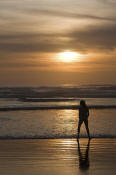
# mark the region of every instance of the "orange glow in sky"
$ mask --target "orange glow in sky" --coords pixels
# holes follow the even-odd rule
[[[116,84],[116,79],[114,75],[116,74],[116,17],[115,13],[116,9],[116,0],[77,0],[48,0],[44,1],[38,0],[19,0],[21,1],[14,0],[10,1],[0,1],[0,86],[24,86],[60,84],[100,84]]]
[[[60,53],[59,53],[56,58],[58,60],[56,61],[67,62],[78,62],[79,61],[80,62],[83,57],[83,55],[79,53],[70,51],[65,51]]]

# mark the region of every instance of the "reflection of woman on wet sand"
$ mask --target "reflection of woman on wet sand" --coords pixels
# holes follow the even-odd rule
[[[89,150],[90,142],[89,140],[86,148],[85,153],[83,153],[81,152],[79,140],[77,140],[78,146],[79,162],[79,168],[84,171],[88,170],[90,165],[89,158]]]
[[[78,131],[78,135],[77,138],[79,138],[80,130],[80,128],[83,122],[84,122],[88,136],[89,140],[90,139],[89,128],[88,129],[88,124],[89,110],[84,100],[81,100],[80,102],[79,115]]]

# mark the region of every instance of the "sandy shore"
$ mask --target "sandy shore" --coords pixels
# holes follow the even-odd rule
[[[27,139],[21,140],[0,140],[0,174],[3,175],[69,175],[67,174],[74,175],[86,174],[93,175],[104,175],[115,174],[116,170],[116,164],[115,166],[116,158],[116,139],[92,139],[89,144],[87,139],[80,139],[79,143],[74,139]]]

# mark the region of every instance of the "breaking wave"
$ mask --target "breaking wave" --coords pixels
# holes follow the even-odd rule
[[[51,109],[56,110],[60,109],[58,110],[63,109],[70,109],[74,110],[79,109],[79,106],[75,105],[60,105],[56,106],[52,105],[53,106],[21,106],[7,107],[0,107],[0,111],[10,111],[25,110],[49,110]],[[89,106],[89,109],[111,109],[116,108],[116,105],[93,105]]]
[[[24,136],[20,135],[22,136],[17,135],[19,136],[13,135],[15,136],[11,135],[13,136],[9,135],[5,135],[7,136],[0,136],[0,139],[53,139],[68,138],[77,138],[77,135],[40,135],[42,136],[36,135],[32,136],[28,135],[22,135]],[[116,138],[116,135],[108,134],[91,134],[91,138]],[[80,135],[80,138],[87,138],[87,136],[85,135]]]

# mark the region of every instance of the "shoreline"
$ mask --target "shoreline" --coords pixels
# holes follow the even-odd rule
[[[78,137],[48,137],[50,138],[46,137],[21,137],[17,138],[13,137],[9,137],[5,138],[0,136],[0,140],[56,140],[65,139],[63,140],[67,139],[65,140],[72,139],[79,140],[84,139],[85,139],[89,140],[88,138],[89,137],[81,137],[78,139],[76,138]],[[101,139],[99,140],[105,139],[103,140],[112,139],[116,139],[116,136],[108,137],[101,137],[97,136],[99,137],[93,137],[91,138],[90,141],[92,140]]]
[[[71,105],[69,106],[41,106],[35,107],[37,106],[33,107],[35,106],[31,107],[23,107],[25,106],[21,107],[0,107],[0,111],[22,111],[25,110],[23,111],[28,110],[65,110],[65,109],[69,110],[73,109],[71,110],[75,110],[79,109],[79,106],[75,105]],[[97,109],[95,110],[100,109],[116,109],[116,105],[111,105],[113,106],[108,105],[104,106],[106,105],[95,105],[89,106],[88,104],[89,109]]]

